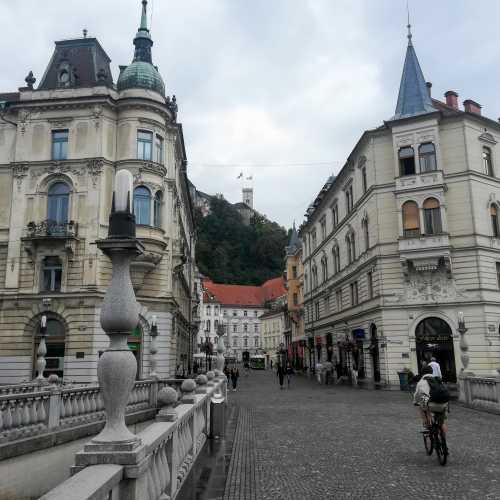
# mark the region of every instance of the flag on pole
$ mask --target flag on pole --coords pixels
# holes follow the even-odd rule
[[[243,176],[243,172],[240,172],[240,173],[237,178],[238,179],[242,178]]]

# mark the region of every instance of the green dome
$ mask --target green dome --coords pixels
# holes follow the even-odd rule
[[[156,91],[163,96],[165,95],[165,86],[162,78],[156,68],[151,63],[142,61],[134,61],[121,72],[118,79],[117,86],[119,91],[127,89],[139,88]]]

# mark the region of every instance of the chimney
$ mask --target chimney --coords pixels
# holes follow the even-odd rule
[[[429,97],[432,98],[431,90],[432,88],[432,83],[430,82],[426,82],[426,85]]]
[[[468,99],[463,102],[465,112],[466,111],[467,112],[476,114],[481,115],[481,105],[474,101],[470,99]]]
[[[458,110],[458,95],[455,91],[451,90],[448,90],[444,95],[446,99],[446,104],[456,110]]]

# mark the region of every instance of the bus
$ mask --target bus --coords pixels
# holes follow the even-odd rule
[[[265,356],[263,355],[254,355],[250,357],[250,368],[255,369],[265,369]]]

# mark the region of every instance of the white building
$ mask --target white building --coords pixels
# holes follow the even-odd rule
[[[158,323],[157,371],[162,376],[173,375],[177,363],[188,366],[194,328],[192,320],[195,240],[192,209],[188,186],[182,126],[176,121],[177,107],[174,99],[166,96],[163,79],[152,61],[152,40],[146,21],[146,2],[142,4],[141,24],[134,39],[134,53],[131,64],[122,67],[117,83],[113,82],[109,58],[97,39],[86,37],[56,42],[54,53],[37,88],[32,73],[26,79],[27,86],[17,92],[0,94],[0,324],[2,334],[0,349],[0,383],[11,383],[34,378],[40,320],[43,315],[48,317],[47,362],[46,375],[53,373],[72,381],[89,382],[97,380],[96,368],[99,355],[108,345],[108,339],[100,327],[100,307],[110,276],[110,260],[96,249],[95,241],[107,236],[115,172],[120,169],[128,169],[134,176],[134,206],[138,239],[145,245],[145,252],[132,263],[131,277],[141,309],[139,325],[130,335],[129,344],[138,361],[138,377],[149,375],[150,320],[156,314]]]
[[[481,115],[481,106],[468,99],[459,110],[457,92],[447,91],[443,101],[431,97],[431,84],[426,84],[413,47],[410,35],[395,114],[378,127],[363,133],[337,177],[329,179],[309,209],[307,219],[300,229],[303,246],[305,293],[305,326],[310,358],[321,359],[335,355],[345,367],[356,364],[362,381],[397,385],[399,372],[406,367],[417,373],[423,360],[433,355],[439,360],[446,381],[455,381],[463,366],[458,328],[459,312],[463,312],[468,330],[465,337],[470,363],[468,369],[477,374],[496,374],[500,363],[500,230],[498,216],[500,204],[500,123]]]
[[[225,334],[226,356],[236,358],[237,361],[242,361],[245,357],[262,352],[261,323],[260,317],[268,310],[268,306],[272,301],[286,293],[284,289],[282,277],[266,281],[262,286],[233,285],[217,284],[209,280],[203,280],[204,294],[200,330],[198,334],[198,344],[199,352],[203,352],[203,346],[208,338],[213,345],[217,344],[216,332],[219,325],[223,326]]]

